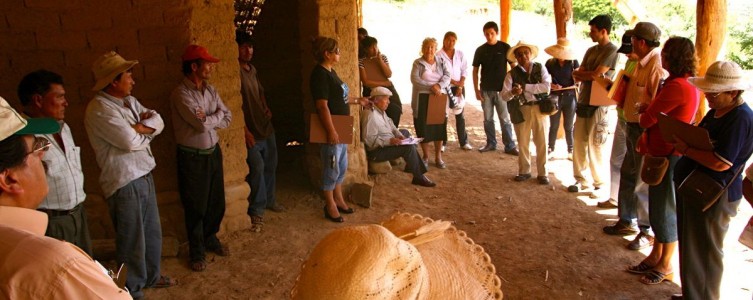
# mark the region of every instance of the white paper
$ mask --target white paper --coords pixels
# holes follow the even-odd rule
[[[422,139],[424,138],[416,138],[410,137],[412,138],[406,138],[402,140],[401,141],[400,145],[414,145],[419,143],[424,140]]]

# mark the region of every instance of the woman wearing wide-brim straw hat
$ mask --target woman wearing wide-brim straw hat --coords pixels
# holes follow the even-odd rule
[[[753,152],[753,112],[741,97],[743,91],[751,88],[750,79],[745,78],[739,65],[733,62],[717,61],[710,65],[704,77],[692,77],[687,80],[704,93],[710,108],[698,126],[706,129],[713,144],[713,150],[703,150],[692,147],[675,136],[675,149],[684,155],[677,163],[674,174],[674,181],[677,188],[695,170],[709,176],[722,185],[732,182],[713,205],[704,211],[693,203],[699,203],[700,199],[685,198],[679,191],[676,195],[679,237],[680,271],[684,299],[718,299],[720,295],[720,286],[723,268],[723,259],[722,247],[731,217],[735,216],[742,194],[742,181],[739,172]]]
[[[577,69],[579,65],[576,54],[571,47],[567,38],[558,38],[557,43],[544,49],[545,52],[553,57],[544,64],[552,78],[551,93],[555,95],[559,96],[559,104],[560,110],[555,114],[550,116],[550,126],[548,140],[548,153],[550,154],[554,151],[560,122],[560,117],[564,115],[563,125],[565,133],[565,138],[568,152],[571,156],[573,148],[573,132],[575,117],[576,103],[575,82],[572,75],[573,70]]]
[[[318,300],[383,299],[448,299],[502,299],[501,282],[489,257],[481,246],[476,244],[462,231],[458,230],[448,222],[405,213],[397,213],[380,225],[366,225],[346,227],[335,230],[320,241],[303,264],[301,271],[291,292],[292,299]]]

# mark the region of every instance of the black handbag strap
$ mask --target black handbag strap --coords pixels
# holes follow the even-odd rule
[[[721,192],[722,193],[728,189],[729,187],[736,179],[741,173],[742,169],[746,166],[743,164],[742,166],[738,167],[736,172],[735,173],[735,174],[727,183],[723,188]],[[698,166],[696,166],[695,171],[699,171],[700,172],[698,169]]]

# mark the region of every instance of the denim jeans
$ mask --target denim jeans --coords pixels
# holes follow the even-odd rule
[[[487,139],[486,138],[487,145],[489,145],[496,148],[497,143],[494,122],[494,110],[496,107],[498,119],[500,123],[505,152],[516,148],[516,146],[512,136],[512,125],[507,107],[507,103],[501,99],[499,91],[482,91],[482,96],[484,100],[482,103],[482,107],[484,114],[484,129]]]
[[[648,219],[648,185],[643,182],[639,177],[643,159],[642,155],[636,152],[636,148],[637,142],[644,130],[636,123],[626,123],[626,144],[626,153],[620,171],[620,181],[618,201],[618,214],[620,221],[624,224],[631,224],[634,219],[638,219],[638,225],[641,231],[645,233],[650,233],[650,222]]]
[[[626,150],[625,137],[626,124],[624,120],[618,118],[614,133],[610,161],[610,178],[611,182],[610,189],[610,198],[616,201],[619,197],[620,171],[625,155]]]
[[[334,190],[335,186],[342,183],[348,166],[347,144],[323,144],[320,148],[320,158],[322,165],[322,182],[321,189],[324,191],[330,191]]]
[[[257,139],[253,148],[247,148],[248,153],[246,161],[249,168],[249,173],[246,178],[251,189],[251,193],[248,198],[249,206],[247,212],[249,216],[263,216],[265,208],[269,207],[273,207],[276,203],[275,191],[276,187],[276,171],[278,160],[277,148],[275,135],[274,133],[264,139]]]
[[[126,186],[119,189],[107,199],[109,210],[116,233],[116,254],[118,263],[125,263],[128,268],[126,286],[134,298],[143,297],[142,289],[156,283],[160,276],[160,263],[162,244],[162,233],[153,179],[151,173],[129,182]]]
[[[680,156],[671,155],[667,157],[669,165],[661,182],[657,185],[648,187],[649,197],[649,215],[651,228],[652,228],[657,242],[664,243],[676,242],[678,238],[677,223],[677,212],[676,207],[674,182],[673,182],[675,166]]]
[[[560,110],[555,114],[550,116],[550,126],[548,140],[548,148],[554,151],[561,116],[564,116],[563,122],[563,126],[565,133],[565,138],[568,152],[572,152],[573,148],[573,133],[575,117],[576,104],[575,93],[566,91],[558,94],[559,96],[559,102]]]

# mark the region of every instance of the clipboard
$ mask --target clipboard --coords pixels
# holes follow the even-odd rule
[[[435,95],[433,94],[429,94],[428,104],[427,108],[426,125],[440,125],[445,123],[448,97],[446,94]]]
[[[370,81],[387,81],[388,79],[383,72],[381,68],[380,63],[381,58],[379,56],[374,58],[367,58],[363,59],[364,70],[365,70],[367,76]]]
[[[622,105],[624,103],[628,86],[631,79],[626,75],[624,70],[620,70],[617,75],[615,80],[610,89],[607,96],[611,99],[615,101],[618,105]]]
[[[704,128],[685,123],[667,115],[664,113],[659,113],[657,118],[659,127],[664,140],[670,142],[674,141],[674,136],[678,137],[687,143],[689,147],[707,151],[713,151],[713,148],[708,131]]]
[[[342,144],[353,144],[353,139],[354,117],[347,115],[331,115],[331,118],[336,131]],[[310,126],[309,139],[310,143],[328,144],[327,130],[323,126],[318,114],[310,114]]]
[[[615,105],[618,104],[608,96],[608,92],[605,85],[601,81],[597,80],[593,80],[591,86],[590,96],[589,101],[589,105],[594,106],[608,106]]]

